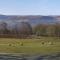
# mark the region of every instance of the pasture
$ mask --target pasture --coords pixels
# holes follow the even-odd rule
[[[18,39],[14,38],[16,39],[12,38],[0,38],[0,53],[18,53],[31,54],[46,54],[53,53],[60,52],[60,39],[59,39],[55,37],[40,37],[40,39],[33,38],[31,39]]]

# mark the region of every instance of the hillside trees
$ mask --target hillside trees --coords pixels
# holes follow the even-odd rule
[[[39,24],[33,28],[33,31],[36,35],[41,36],[60,36],[60,24],[46,24],[48,25],[44,24]]]
[[[15,24],[11,24],[13,25],[9,27],[11,28],[9,28],[7,23],[5,22],[0,22],[0,37],[2,34],[4,38],[5,34],[8,38],[8,36],[11,37],[17,37],[21,38],[22,36],[22,38],[30,36],[33,34],[33,35],[42,36],[55,36],[56,38],[56,36],[60,37],[60,24],[55,23],[57,24],[38,24],[32,28],[32,26],[27,22],[16,22]]]
[[[4,36],[5,36],[9,37],[7,36],[12,37],[26,37],[32,34],[32,29],[31,25],[27,22],[19,22],[14,25],[15,26],[12,26],[9,28],[7,23],[5,22],[1,22],[0,25],[0,38],[2,34],[4,38]]]
[[[47,35],[50,36],[55,36],[55,28],[56,28],[54,24],[50,24],[50,26],[49,24],[46,30],[47,30]]]
[[[46,31],[47,25],[43,24],[39,24],[33,28],[33,31],[36,35],[41,36],[39,35],[43,36],[46,36]]]
[[[8,32],[7,27],[7,23],[4,22],[0,22],[0,34],[7,34]]]
[[[16,24],[15,27],[16,32],[17,36],[24,36],[22,37],[27,36],[28,36],[32,34],[32,29],[31,25],[27,22],[20,22]]]
[[[60,37],[60,24],[57,24],[56,22],[55,27],[55,35],[59,37]]]

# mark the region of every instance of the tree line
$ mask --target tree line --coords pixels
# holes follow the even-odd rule
[[[0,37],[9,37],[14,38],[12,37],[17,38],[17,37],[20,38],[25,38],[32,34],[32,29],[31,25],[27,22],[21,22],[17,23],[13,26],[10,28],[8,28],[8,24],[5,22],[1,22],[0,25]]]
[[[11,37],[18,38],[25,38],[33,35],[42,36],[53,36],[60,37],[60,24],[59,23],[51,24],[37,24],[37,25],[33,27],[27,22],[19,22],[15,24],[12,28],[13,29],[9,29],[8,26],[9,25],[5,22],[1,22],[0,25],[0,37],[8,37],[13,38]]]
[[[36,25],[33,29],[34,34],[36,34],[38,36],[53,36],[60,37],[60,24],[58,23],[54,23],[56,24],[40,24]]]

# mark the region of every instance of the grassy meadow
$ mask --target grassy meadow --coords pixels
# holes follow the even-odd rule
[[[41,37],[38,39],[34,38],[30,39],[23,39],[9,38],[0,38],[0,53],[20,53],[33,54],[46,54],[53,53],[60,52],[60,39],[59,39],[55,37]]]

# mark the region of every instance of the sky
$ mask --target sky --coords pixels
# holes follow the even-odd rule
[[[60,15],[60,0],[0,0],[0,14],[9,15]]]

